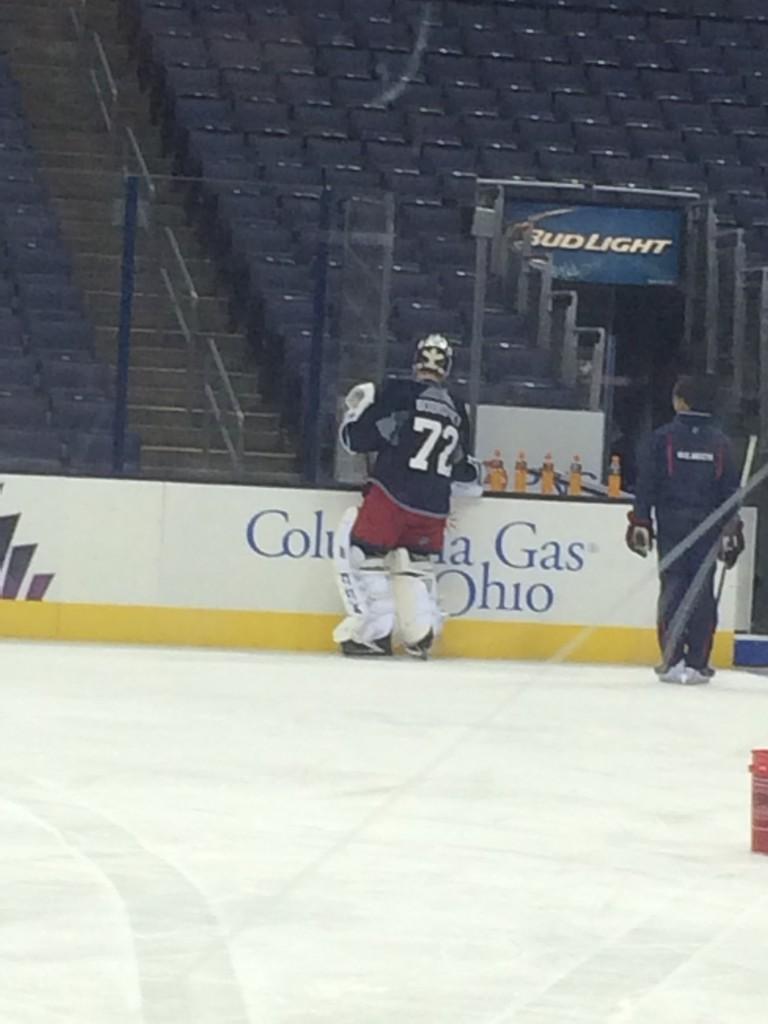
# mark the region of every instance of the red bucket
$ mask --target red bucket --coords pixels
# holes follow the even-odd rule
[[[752,779],[752,851],[757,853],[768,854],[768,750],[753,750],[750,768]]]

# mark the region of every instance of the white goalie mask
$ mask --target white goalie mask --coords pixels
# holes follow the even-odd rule
[[[416,346],[413,363],[414,373],[428,374],[438,379],[444,380],[450,375],[453,359],[453,351],[450,342],[443,336],[439,334],[431,334],[419,341]]]

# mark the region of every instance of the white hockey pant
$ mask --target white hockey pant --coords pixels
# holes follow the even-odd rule
[[[437,588],[433,563],[429,558],[410,555],[406,549],[400,548],[392,553],[392,575],[398,630],[406,645],[415,645],[424,640],[431,631],[436,638],[442,630],[443,618],[437,600]]]

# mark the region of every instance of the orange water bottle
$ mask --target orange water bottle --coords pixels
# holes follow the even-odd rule
[[[487,472],[484,483],[488,490],[492,492],[503,492],[507,490],[508,482],[508,475],[500,450],[494,450],[492,458],[484,462]]]
[[[528,475],[528,468],[524,452],[521,450],[518,454],[514,469],[514,491],[520,493],[525,493],[527,489]]]
[[[575,455],[571,464],[569,474],[568,494],[572,496],[580,496],[582,493],[582,485],[583,469],[579,455]]]
[[[541,469],[541,494],[555,494],[555,469],[551,453],[547,453],[544,458]]]
[[[609,497],[619,497],[621,493],[622,485],[621,466],[620,459],[618,455],[611,456],[608,473],[607,488]]]

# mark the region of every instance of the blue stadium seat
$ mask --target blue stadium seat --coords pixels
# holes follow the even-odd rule
[[[58,393],[69,392],[75,394],[108,396],[111,387],[109,372],[105,366],[100,363],[81,361],[68,354],[43,355],[40,360],[42,386],[48,391],[55,389]]]
[[[522,92],[518,93],[505,92],[499,97],[498,108],[501,116],[511,119],[532,119],[540,121],[556,121],[556,116],[552,101],[548,94]],[[585,97],[570,96],[573,99]]]
[[[605,97],[622,97],[634,99],[643,99],[643,91],[639,73],[633,69],[606,67],[592,65],[585,70],[590,86],[590,90]]]
[[[538,89],[554,94],[560,92],[575,94],[586,94],[591,91],[589,79],[589,74],[593,71],[606,71],[615,69],[585,67],[568,63],[551,63],[543,61],[533,65],[533,79]]]
[[[301,162],[304,156],[304,146],[301,138],[287,134],[281,134],[265,132],[261,133],[249,133],[247,141],[247,147],[244,151],[246,155],[250,154],[254,162],[261,165],[266,165],[282,161],[296,161]]]
[[[761,136],[742,136],[737,137],[738,149],[745,163],[755,166],[768,166],[768,138]]]
[[[0,471],[6,472],[47,473],[59,473],[62,468],[62,446],[60,438],[53,430],[45,431],[39,427],[27,429],[20,429],[12,427],[1,427],[0,432]]]
[[[474,152],[468,149],[459,141],[436,141],[425,143],[421,149],[423,166],[434,174],[443,174],[458,170],[470,172],[476,169],[476,158]]]
[[[703,166],[682,160],[652,159],[649,162],[651,180],[656,187],[673,190],[691,190],[704,194],[707,190],[707,180]]]
[[[52,405],[50,416],[52,425],[65,432],[72,431],[108,431],[112,429],[115,409],[114,403],[106,399],[101,400],[57,392],[57,399]]]
[[[519,5],[515,3],[509,5],[501,4],[496,7],[496,19],[497,27],[505,31],[522,32],[532,35],[546,32],[548,27],[547,22],[547,9],[541,6],[527,5]]]
[[[206,38],[211,39],[224,35],[234,35],[238,33],[247,34],[248,22],[244,14],[234,9],[226,10],[210,8],[202,8],[198,13],[197,18],[201,31]]]
[[[643,186],[647,181],[649,170],[648,161],[644,159],[630,158],[604,153],[605,154],[594,154],[593,158],[596,181],[602,184]]]
[[[669,50],[661,43],[644,39],[621,40],[618,45],[622,65],[639,70],[672,71],[676,70],[676,64]]]
[[[569,181],[590,182],[594,177],[594,167],[591,159],[588,155],[547,150],[546,148],[537,150],[537,160],[544,179],[554,181]]]
[[[607,101],[609,111],[614,122],[626,127],[641,126],[660,129],[666,126],[660,102],[659,101],[617,96],[610,96]]]
[[[461,320],[458,313],[433,303],[424,303],[407,299],[396,299],[393,303],[394,312],[393,323],[397,337],[401,340],[412,340],[427,332],[434,331],[445,334],[448,338],[460,338],[463,332]]]
[[[485,110],[492,112],[497,108],[497,97],[494,89],[484,88],[470,84],[463,84],[457,83],[446,86],[443,92],[447,110],[456,113],[460,113]]]
[[[627,129],[633,154],[640,157],[661,156],[683,157],[682,135],[678,132],[673,130],[646,129],[638,126],[632,126]]]
[[[213,63],[221,69],[248,70],[260,71],[263,67],[258,50],[251,41],[216,39],[209,44],[208,53],[203,46],[204,60],[200,66],[206,66],[208,55]]]
[[[319,165],[334,165],[349,164],[358,165],[364,163],[363,152],[363,147],[360,142],[343,137],[327,137],[318,136],[306,138],[306,151],[309,158]],[[386,144],[373,143],[366,145],[366,151],[371,146]]]
[[[757,195],[765,195],[765,184],[758,169],[751,167],[744,167],[730,163],[725,163],[718,161],[705,161],[707,179],[712,189],[720,193],[736,192]]]
[[[280,73],[277,77],[276,91],[281,101],[290,104],[301,104],[305,103],[328,104],[332,103],[331,88],[331,83],[329,79],[315,74]]]
[[[753,28],[747,21],[736,18],[731,20],[701,21],[699,34],[703,43],[710,46],[729,47],[743,47],[752,45],[752,41],[755,37]]]
[[[693,161],[715,160],[719,159],[739,163],[739,146],[737,137],[719,134],[714,132],[708,133],[695,132],[693,133],[684,133],[686,155]]]
[[[460,144],[463,136],[462,119],[457,115],[447,115],[437,111],[416,111],[408,114],[406,119],[409,137],[416,145],[424,143],[436,142],[448,145],[455,145]],[[465,119],[471,119],[473,115],[467,115]]]
[[[36,274],[17,278],[17,290],[24,309],[30,312],[43,311],[82,311],[82,297],[78,289],[67,281]]]
[[[63,461],[66,468],[75,475],[111,475],[113,460],[113,441],[111,433],[88,431],[67,432],[63,446]],[[124,470],[128,475],[136,475],[140,472],[141,458],[141,446],[139,436],[132,432],[128,432],[125,437]]]
[[[373,65],[369,51],[361,49],[352,49],[321,46],[318,50],[318,67],[326,74],[333,78],[370,79],[373,71]]]
[[[91,327],[79,312],[24,311],[23,319],[32,349],[36,351],[74,351],[93,352],[93,335]]]
[[[629,156],[630,141],[627,131],[621,126],[607,126],[603,124],[594,124],[576,123],[573,128],[573,132],[578,150],[587,153],[609,150],[618,154]]]
[[[493,144],[481,147],[480,152],[480,166],[484,174],[493,178],[512,178],[533,179],[537,177],[534,158],[530,151],[519,151],[515,148]]]
[[[393,167],[387,169],[381,176],[381,187],[394,193],[399,201],[404,198],[419,199],[417,198],[430,199],[434,198],[437,181],[437,177],[430,174],[422,173],[417,167]]]
[[[728,59],[719,48],[711,47],[704,47],[681,42],[671,44],[670,51],[673,57],[675,67],[683,72],[699,72],[720,73],[729,67]]]
[[[349,134],[349,118],[346,109],[333,106],[329,104],[301,104],[293,106],[293,114],[292,129],[306,136],[347,138]]]
[[[528,61],[513,59],[498,58],[484,60],[480,65],[484,86],[500,91],[503,90],[513,92],[535,92],[535,85],[532,64]]]
[[[262,70],[260,65],[249,68],[222,68],[219,73],[222,91],[233,98],[240,97],[247,97],[263,101],[278,100],[278,75]]]
[[[7,428],[33,429],[49,425],[51,414],[49,401],[43,396],[34,394],[31,389],[17,390],[6,390],[0,387],[0,429]]]
[[[692,85],[692,93],[699,100],[709,102],[719,101],[740,104],[745,102],[743,80],[740,75],[714,74],[694,72],[689,75]]]
[[[557,117],[575,124],[581,123],[594,124],[611,124],[611,118],[604,97],[600,96],[591,96],[576,94],[559,93],[554,97],[552,106]]]
[[[353,193],[360,194],[368,192],[374,193],[379,191],[380,183],[379,175],[372,171],[365,171],[361,165],[341,165],[325,167],[325,180],[327,185],[334,190],[335,198],[340,195]]]
[[[322,168],[315,165],[308,165],[297,160],[279,160],[271,163],[267,162],[262,170],[262,177],[265,182],[277,184],[289,189],[307,186],[317,186],[322,184]]]
[[[712,108],[718,123],[724,130],[734,135],[768,135],[768,114],[764,107],[752,107],[722,103],[713,103]]]

